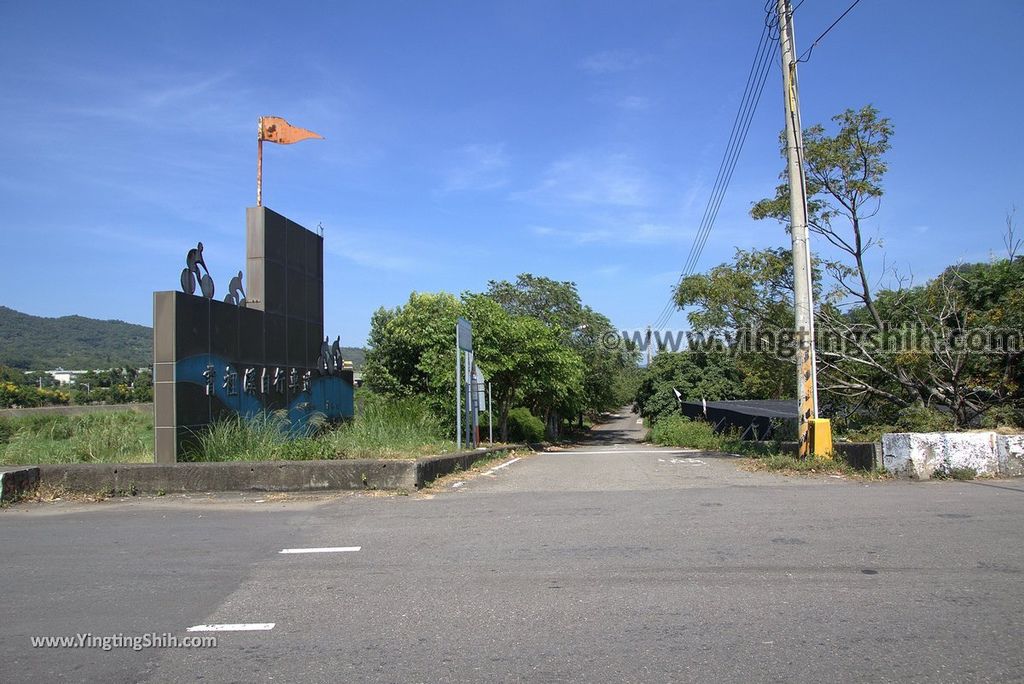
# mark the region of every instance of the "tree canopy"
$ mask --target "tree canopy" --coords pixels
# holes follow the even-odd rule
[[[830,414],[851,425],[872,421],[900,422],[903,417],[922,410],[936,410],[955,426],[973,425],[986,417],[1020,423],[1022,411],[1022,370],[1019,346],[1024,314],[1024,261],[1016,254],[1012,218],[1008,218],[1007,257],[984,263],[952,266],[922,285],[912,287],[896,275],[881,289],[867,269],[865,254],[881,242],[865,233],[865,221],[879,211],[893,126],[872,106],[833,116],[837,129],[831,136],[821,124],[804,131],[804,155],[810,231],[825,239],[814,258],[819,393]],[[792,268],[789,248],[738,250],[732,262],[684,279],[676,291],[676,304],[692,308],[688,318],[697,330],[731,333],[735,340],[749,334],[764,342],[766,329],[792,330]],[[793,395],[795,373],[791,361],[779,354],[736,354],[735,366],[748,397],[767,398]],[[775,219],[789,228],[789,190],[785,172],[774,196],[754,203],[750,214],[755,220]],[[979,334],[989,346],[984,352],[970,347],[968,340],[980,341]]]
[[[624,404],[633,398],[619,378],[635,367],[635,354],[602,346],[602,335],[612,329],[610,320],[581,303],[575,284],[522,273],[515,283],[493,280],[485,293],[463,293],[460,297],[447,293],[413,293],[403,306],[378,310],[372,318],[364,380],[372,390],[394,396],[421,395],[428,398],[434,410],[454,423],[455,360],[454,329],[460,315],[473,324],[475,360],[492,384],[495,415],[503,436],[507,436],[507,418],[511,408],[522,405],[544,420],[550,433],[556,431],[560,422],[586,412],[595,413]]]

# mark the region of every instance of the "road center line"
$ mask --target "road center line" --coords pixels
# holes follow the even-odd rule
[[[274,628],[275,623],[236,623],[232,624],[220,624],[198,625],[187,628],[187,632],[208,632],[231,631],[266,631]]]
[[[491,474],[498,470],[506,467],[522,459],[517,457],[512,459],[485,472],[484,474]]]
[[[357,552],[361,550],[361,546],[353,546],[349,547],[326,547],[300,548],[282,549],[278,554],[296,554],[319,553]]]

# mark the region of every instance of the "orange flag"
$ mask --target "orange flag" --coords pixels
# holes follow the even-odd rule
[[[311,131],[291,125],[283,118],[270,116],[260,117],[258,139],[281,144],[292,144],[307,139],[314,138],[323,139],[323,136]]]

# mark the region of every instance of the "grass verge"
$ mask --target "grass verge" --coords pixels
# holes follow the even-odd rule
[[[0,419],[0,465],[29,465],[41,463],[112,463],[145,462],[153,460],[153,431],[152,416],[140,414],[130,411],[74,415],[30,416],[12,419]]]
[[[876,479],[889,477],[884,471],[867,471],[854,468],[839,456],[832,458],[813,457],[802,459],[792,455],[781,453],[769,444],[741,440],[735,435],[716,433],[709,423],[702,421],[695,421],[685,417],[673,415],[663,418],[653,425],[650,436],[651,441],[657,444],[731,453],[748,457],[747,469],[778,472],[784,474],[825,474]]]
[[[261,415],[251,420],[236,418],[220,422],[200,436],[199,444],[179,460],[206,462],[215,461],[311,460],[349,458],[413,458],[450,452],[456,447],[442,423],[422,400],[415,398],[391,400],[368,394],[358,397],[357,416],[352,420],[334,426],[315,419],[302,428],[292,425],[282,413]],[[153,415],[125,411],[73,416],[29,416],[13,419],[0,418],[0,465],[153,462]]]
[[[414,458],[453,451],[454,443],[445,437],[444,427],[422,400],[414,399],[385,400],[371,395],[362,398],[356,417],[351,421],[332,426],[316,419],[301,428],[292,425],[283,413],[267,414],[248,420],[234,418],[218,423],[200,436],[198,446],[187,455],[185,461],[208,461],[313,460],[355,458]]]

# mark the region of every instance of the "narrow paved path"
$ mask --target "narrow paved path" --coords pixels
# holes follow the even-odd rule
[[[593,429],[580,447],[545,452],[498,476],[471,481],[465,491],[498,492],[529,491],[561,492],[574,491],[642,491],[716,485],[734,485],[788,482],[765,474],[745,472],[737,469],[737,457],[695,450],[661,447],[643,442],[648,431],[640,418],[625,408]],[[801,482],[789,479],[790,484]]]

